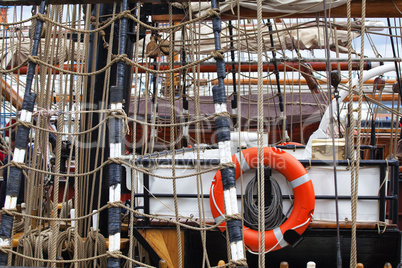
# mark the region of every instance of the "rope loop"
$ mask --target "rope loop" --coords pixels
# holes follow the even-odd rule
[[[213,51],[212,50],[211,55],[215,60],[219,60],[223,61],[224,59],[224,54],[223,56],[224,51],[222,50],[215,50],[217,51]]]
[[[12,249],[12,247],[8,245],[2,245],[4,246],[0,246],[0,252],[8,254]]]
[[[377,221],[377,226],[378,234],[382,234],[385,233],[386,229],[387,229],[387,225],[386,222],[381,221]],[[382,229],[381,231],[381,227],[384,227],[383,231]]]
[[[1,210],[1,214],[4,215],[8,215],[12,217],[14,217],[16,214],[17,210],[15,208],[11,209],[6,209],[4,206]]]

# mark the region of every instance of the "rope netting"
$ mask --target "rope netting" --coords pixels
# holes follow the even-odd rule
[[[2,225],[7,224],[5,215],[10,216],[13,239],[2,239],[0,251],[8,254],[8,265],[29,266],[55,266],[62,263],[82,267],[106,267],[109,259],[118,259],[126,267],[143,266],[152,268],[152,256],[138,237],[146,237],[149,226],[175,227],[175,235],[168,237],[176,242],[176,254],[171,261],[174,267],[184,267],[183,230],[198,231],[202,242],[202,267],[217,266],[210,262],[206,241],[208,231],[216,231],[223,221],[242,220],[243,211],[224,216],[216,223],[210,213],[206,177],[213,177],[218,170],[235,168],[234,162],[221,160],[219,136],[220,120],[227,120],[233,136],[239,136],[232,144],[236,151],[253,144],[262,148],[266,144],[276,145],[290,140],[305,143],[317,127],[331,99],[327,94],[326,81],[330,79],[324,69],[317,73],[317,65],[307,64],[301,51],[307,47],[298,37],[305,28],[323,32],[323,21],[276,20],[272,22],[262,19],[261,1],[258,1],[258,20],[245,20],[239,15],[229,23],[224,20],[220,29],[221,45],[216,50],[216,26],[210,20],[220,16],[219,8],[211,8],[203,15],[198,16],[184,4],[182,21],[175,19],[171,3],[164,22],[152,22],[147,5],[129,4],[125,11],[120,4],[100,5],[47,5],[43,15],[34,6],[28,19],[23,16],[25,7],[14,7],[8,17],[12,22],[1,22],[2,32],[0,60],[1,86],[3,90],[0,119],[0,152],[3,156],[1,169],[8,184],[14,180],[7,176],[17,169],[23,172],[16,208],[4,205]],[[354,65],[350,57],[362,55],[352,49],[352,40],[358,30],[367,35],[372,34],[369,27],[340,23],[335,21],[329,25],[332,36],[345,34],[349,47],[333,41],[334,51],[348,52],[350,62],[343,71],[350,71],[342,76],[352,81],[352,70],[364,71],[364,60]],[[369,104],[367,118],[385,111],[391,115],[393,122],[398,122],[401,115],[398,104],[384,105],[376,92],[369,93],[361,80],[359,89],[350,88],[350,99],[355,92]],[[262,165],[256,181],[260,204],[253,204],[260,220],[255,224],[261,235],[259,240],[264,241],[264,227],[267,223],[264,215],[264,169]],[[359,113],[358,132],[349,134],[348,140],[368,144],[367,133],[370,126],[365,126]],[[18,143],[20,127],[30,130],[23,158],[13,143]],[[117,211],[118,239],[111,239],[108,212]],[[28,91],[37,95],[32,115],[26,117],[25,100]],[[390,136],[393,141],[390,155],[395,155],[400,124],[394,124]],[[335,116],[336,133],[339,137],[347,128],[345,118]],[[238,142],[243,131],[258,133],[257,137],[245,145]],[[181,210],[185,198],[192,198],[195,213]],[[229,259],[227,266],[244,265],[245,258],[221,257]],[[265,267],[265,244],[260,242],[259,264]],[[385,92],[394,101],[399,99],[387,81]],[[44,26],[36,43],[34,28],[40,20]],[[225,98],[225,109],[217,108],[215,98]],[[224,95],[216,97],[214,87],[225,86]],[[401,30],[395,23],[393,36],[400,41]],[[216,60],[227,62],[222,71],[214,65]],[[117,88],[121,85],[123,102],[117,101]],[[182,181],[190,181],[193,189],[183,189]],[[115,179],[109,169],[118,166]],[[341,83],[338,89],[348,90],[346,83]],[[122,47],[121,34],[128,39]],[[347,110],[345,102],[340,104],[340,110]],[[243,177],[238,180],[243,194]],[[221,81],[217,71],[227,77]],[[116,181],[113,189],[109,186],[110,181]],[[108,199],[113,194],[119,195],[117,199]],[[263,162],[263,149],[258,161]],[[35,47],[39,50],[35,55],[31,54]],[[12,196],[1,203],[11,202]],[[326,48],[322,43],[315,48]],[[158,209],[149,208],[149,202]],[[232,250],[228,242],[228,254]],[[124,52],[118,49],[127,46]]]

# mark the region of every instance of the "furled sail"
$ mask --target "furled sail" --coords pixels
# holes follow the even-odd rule
[[[323,4],[321,0],[263,0],[262,7],[262,12],[275,12],[288,13],[292,12],[305,13],[318,12],[323,10]],[[226,0],[220,4],[220,9],[222,13],[230,10],[238,4],[242,7],[254,10],[257,10],[257,1],[240,1]],[[200,12],[199,15],[203,15],[210,6],[208,2],[202,2],[201,4],[193,2],[191,5],[193,12]],[[334,0],[330,1],[326,1],[326,9],[333,8],[346,4],[347,0]]]

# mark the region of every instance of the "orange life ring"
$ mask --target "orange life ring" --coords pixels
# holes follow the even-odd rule
[[[289,244],[283,239],[283,235],[287,230],[292,229],[301,235],[307,228],[313,214],[315,205],[315,197],[313,185],[304,166],[295,158],[290,154],[278,148],[268,147],[264,147],[264,165],[272,168],[281,173],[290,183],[293,189],[294,197],[294,205],[291,213],[288,219],[280,226],[272,230],[265,231],[265,247],[266,251],[272,251],[281,249]],[[224,205],[222,181],[220,171],[218,171],[215,176],[210,188],[210,200],[211,212],[217,223],[224,217]],[[259,151],[257,147],[246,149],[242,151],[242,160],[240,164],[239,152],[231,157],[236,166],[235,179],[237,180],[240,176],[241,172],[243,173],[250,169],[257,168],[259,156]],[[252,251],[258,251],[259,247],[258,236],[258,231],[243,226],[244,230],[244,242],[248,249]],[[226,229],[224,222],[218,227],[222,232]]]

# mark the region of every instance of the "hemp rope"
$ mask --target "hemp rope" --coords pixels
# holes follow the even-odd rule
[[[177,194],[176,182],[175,157],[175,128],[170,126],[170,146],[172,153],[172,177],[174,200],[174,206],[176,221],[179,221],[179,216]],[[175,103],[174,99],[175,93],[174,86],[175,88],[173,73],[171,72],[169,77],[170,81],[170,86],[169,90],[170,98],[170,113],[171,123],[174,123],[175,115]],[[180,225],[176,225],[177,239],[179,268],[183,267],[182,245],[181,236],[181,232]],[[173,48],[174,42],[174,28],[171,28],[170,31],[169,54],[170,69],[173,69],[174,57],[174,52]],[[173,25],[172,12],[172,6],[173,5],[169,4],[169,25]]]
[[[197,188],[197,200],[199,215],[200,223],[200,227],[203,228],[207,225],[204,223],[205,216],[204,199],[202,189],[203,189],[201,176],[197,174],[196,178]],[[200,113],[200,100],[199,96],[200,82],[200,69],[198,64],[196,71],[195,68],[192,69],[193,75],[196,79],[196,83],[194,85],[194,100],[195,108],[194,112],[196,118],[201,118]],[[202,231],[200,232],[203,250],[203,256],[202,267],[204,268],[206,263],[209,268],[211,265],[208,257],[207,248],[206,235],[206,231]],[[197,58],[195,60],[195,50],[196,52],[194,36],[196,34],[193,30],[190,33],[190,40],[191,48],[190,53],[191,61],[199,60],[200,56],[198,53]],[[200,132],[196,130],[195,135],[196,135],[195,140],[196,144],[200,144],[201,141]],[[196,150],[197,156],[197,161],[201,160],[200,159],[200,148],[198,145]],[[193,15],[190,7],[189,10],[189,16],[191,21]],[[196,129],[200,129],[200,122],[196,122],[195,125]],[[200,165],[197,165],[197,173],[201,172]],[[197,29],[196,25],[193,22],[193,28]],[[183,40],[183,46],[185,45]],[[183,38],[184,41],[184,35]]]
[[[86,253],[86,257],[94,257],[100,255],[106,254],[107,250],[106,241],[103,235],[98,231],[91,228],[84,243],[84,252]],[[104,257],[92,262],[88,262],[85,267],[106,267],[107,265],[107,261],[106,257]]]
[[[263,68],[262,64],[263,60],[262,56],[263,52],[262,27],[262,0],[257,0],[257,32],[258,54],[258,94],[259,98],[258,107],[258,135],[259,139],[258,143],[259,151],[259,172],[257,180],[261,186],[257,188],[259,188],[259,211],[258,215],[259,219],[258,225],[259,237],[259,252],[258,259],[261,267],[265,267],[265,195],[264,164],[264,116],[263,93],[263,82],[262,78],[263,72]]]

